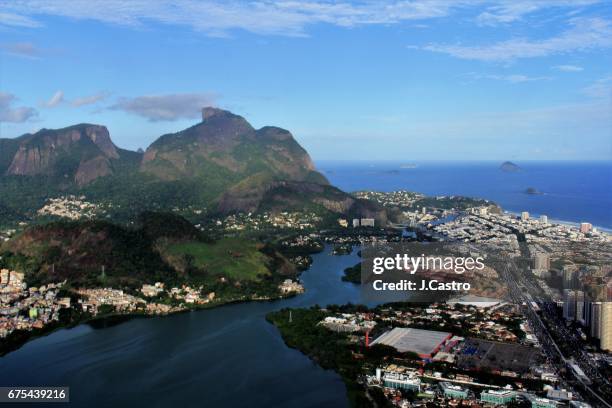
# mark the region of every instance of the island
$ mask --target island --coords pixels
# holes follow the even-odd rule
[[[530,187],[525,190],[525,192],[526,194],[531,195],[539,195],[543,194],[542,192],[533,187]]]
[[[346,268],[344,271],[344,275],[342,276],[342,280],[348,282],[359,284],[361,283],[361,272],[362,266],[361,262],[360,262],[355,265],[351,267]]]
[[[510,161],[504,161],[500,166],[500,170],[504,172],[519,172],[521,169],[518,165]]]

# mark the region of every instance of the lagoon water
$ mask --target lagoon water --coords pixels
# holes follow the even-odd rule
[[[285,307],[305,307],[316,305],[359,303],[359,286],[341,281],[344,268],[358,263],[358,255],[332,256],[328,246],[325,252],[315,255],[312,267],[301,276],[307,290],[304,294],[293,298],[271,302],[252,302],[156,318],[141,318],[103,329],[94,329],[88,325],[58,331],[48,336],[31,341],[18,350],[0,358],[0,386],[70,386],[71,407],[132,407],[136,406],[159,407],[320,407],[325,406],[348,407],[345,387],[337,373],[322,369],[298,351],[287,347],[275,327],[265,320],[266,313]]]
[[[346,191],[369,190],[385,191],[406,190],[432,195],[460,195],[489,199],[499,204],[506,210],[513,212],[528,211],[534,215],[546,214],[551,219],[578,222],[584,221],[612,230],[612,162],[516,162],[522,169],[518,172],[501,172],[499,162],[371,162],[321,161],[316,165],[333,184]],[[543,194],[534,195],[524,193],[530,186]]]

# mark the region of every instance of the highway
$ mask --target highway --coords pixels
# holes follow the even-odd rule
[[[597,370],[595,365],[585,351],[583,343],[571,348],[577,352],[573,359],[566,358],[552,336],[531,302],[537,302],[543,313],[556,318],[555,306],[550,299],[542,299],[543,292],[536,283],[532,281],[530,274],[525,272],[524,265],[518,265],[517,260],[513,259],[502,263],[498,270],[503,281],[507,282],[509,294],[512,301],[521,306],[550,363],[555,367],[559,378],[571,379],[581,385],[584,390],[588,392],[591,400],[597,401],[601,406],[612,408],[612,405],[591,387],[590,380],[586,381],[575,374],[569,363],[575,362],[591,380],[606,381]],[[564,325],[557,325],[563,337],[569,340],[571,345],[575,337]]]

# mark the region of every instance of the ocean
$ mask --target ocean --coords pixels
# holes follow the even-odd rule
[[[322,171],[332,184],[346,191],[371,190],[383,191],[406,190],[432,195],[459,195],[482,198],[496,202],[505,210],[511,212],[528,211],[532,216],[547,215],[550,220],[575,223],[588,222],[603,229],[612,229],[612,162],[515,162],[521,169],[517,172],[504,172],[500,170],[501,162],[442,162],[428,161],[418,162],[318,161],[317,168]],[[535,188],[541,194],[526,194],[528,188]]]

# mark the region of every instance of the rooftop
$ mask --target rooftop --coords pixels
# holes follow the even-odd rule
[[[422,355],[430,355],[434,353],[438,346],[451,336],[451,333],[446,332],[426,330],[411,328],[395,328],[390,331],[386,332],[371,343],[371,345],[380,344],[391,346],[401,352],[413,352]]]

